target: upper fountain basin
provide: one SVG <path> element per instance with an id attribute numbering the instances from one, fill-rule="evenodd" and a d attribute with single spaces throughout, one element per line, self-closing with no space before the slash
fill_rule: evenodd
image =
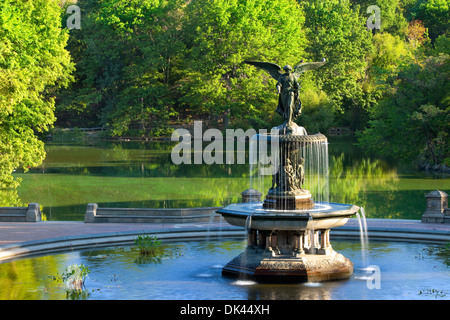
<path id="1" fill-rule="evenodd" d="M 297 142 L 305 144 L 317 142 L 327 143 L 327 137 L 321 133 L 309 135 L 305 134 L 304 135 L 294 134 L 276 134 L 270 133 L 268 134 L 257 134 L 252 137 L 252 140 L 269 141 L 276 139 L 281 142 Z"/>
<path id="2" fill-rule="evenodd" d="M 347 222 L 349 218 L 356 214 L 360 208 L 357 206 L 345 204 L 333 203 L 315 203 L 314 209 L 300 210 L 289 210 L 267 209 L 263 208 L 262 202 L 253 202 L 249 203 L 242 203 L 232 204 L 218 210 L 216 212 L 221 214 L 227 222 L 233 225 L 260 230 L 286 230 L 297 231 L 309 229 L 328 229 L 341 226 Z"/>

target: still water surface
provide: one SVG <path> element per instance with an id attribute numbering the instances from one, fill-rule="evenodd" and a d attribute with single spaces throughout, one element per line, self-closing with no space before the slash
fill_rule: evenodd
<path id="1" fill-rule="evenodd" d="M 241 240 L 209 241 L 164 243 L 157 259 L 146 260 L 141 258 L 136 246 L 86 250 L 24 259 L 0 264 L 0 299 L 35 299 L 86 299 L 101 300 L 105 299 L 122 300 L 133 299 L 202 300 L 215 299 L 219 300 L 250 299 L 287 300 L 310 299 L 331 300 L 362 299 L 388 299 L 392 300 L 413 299 L 450 299 L 450 276 L 449 257 L 437 254 L 436 245 L 398 242 L 371 242 L 365 259 L 361 256 L 360 243 L 351 241 L 333 241 L 333 248 L 354 262 L 355 271 L 350 279 L 330 282 L 293 284 L 258 284 L 252 281 L 238 280 L 222 277 L 221 268 L 234 257 L 244 250 L 246 243 Z M 65 284 L 52 279 L 62 273 L 68 265 L 81 263 L 88 266 L 91 270 L 82 293 L 69 290 Z M 371 265 L 376 265 L 380 269 L 379 289 L 367 285 L 376 283 L 370 277 L 374 274 L 363 270 Z"/>
<path id="2" fill-rule="evenodd" d="M 102 207 L 146 207 L 155 208 L 221 206 L 240 201 L 240 193 L 250 187 L 248 160 L 245 164 L 207 164 L 175 165 L 171 159 L 171 152 L 176 143 L 168 142 L 136 142 L 98 141 L 89 142 L 51 143 L 46 144 L 47 158 L 41 166 L 26 173 L 16 172 L 15 176 L 23 179 L 17 193 L 23 203 L 36 202 L 42 205 L 46 220 L 66 220 L 83 221 L 87 203 L 97 203 Z M 420 219 L 425 209 L 425 194 L 432 190 L 439 189 L 450 193 L 450 181 L 446 175 L 419 173 L 409 166 L 390 160 L 366 155 L 353 145 L 352 137 L 329 137 L 329 190 L 331 202 L 354 204 L 365 208 L 367 218 L 395 218 Z M 270 186 L 268 178 L 265 190 L 260 190 L 264 195 Z"/>

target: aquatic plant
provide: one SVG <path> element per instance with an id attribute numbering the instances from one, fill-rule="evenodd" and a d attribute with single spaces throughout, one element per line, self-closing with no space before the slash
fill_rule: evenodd
<path id="1" fill-rule="evenodd" d="M 133 240 L 135 244 L 139 249 L 141 255 L 150 256 L 148 255 L 155 256 L 156 256 L 156 251 L 159 247 L 161 243 L 161 242 L 156 236 L 144 235 L 139 235 L 138 237 Z"/>
<path id="2" fill-rule="evenodd" d="M 446 296 L 446 291 L 438 289 L 434 289 L 434 288 L 432 289 L 428 289 L 420 290 L 418 294 L 419 295 L 427 295 L 434 296 L 437 298 L 442 298 Z"/>
<path id="3" fill-rule="evenodd" d="M 73 265 L 68 266 L 65 271 L 62 275 L 61 277 L 62 279 L 70 289 L 76 290 L 78 291 L 82 291 L 84 286 L 85 280 L 87 277 L 90 271 L 90 269 L 86 266 L 82 264 L 78 265 L 77 264 L 73 264 Z"/>
<path id="4" fill-rule="evenodd" d="M 447 242 L 445 245 L 441 246 L 431 246 L 423 249 L 427 254 L 431 255 L 433 254 L 440 257 L 446 265 L 448 268 L 450 265 L 450 242 Z"/>

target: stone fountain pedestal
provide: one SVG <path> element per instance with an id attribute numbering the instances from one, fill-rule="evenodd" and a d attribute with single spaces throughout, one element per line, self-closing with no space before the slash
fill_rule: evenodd
<path id="1" fill-rule="evenodd" d="M 232 204 L 216 211 L 222 215 L 229 224 L 245 227 L 248 233 L 248 245 L 245 251 L 228 263 L 222 270 L 223 275 L 246 278 L 252 278 L 262 281 L 276 282 L 293 281 L 322 281 L 349 278 L 353 272 L 353 263 L 341 254 L 334 251 L 331 245 L 329 233 L 331 228 L 341 226 L 359 211 L 359 207 L 351 205 L 314 201 L 311 192 L 305 188 L 307 172 L 312 175 L 322 171 L 328 173 L 327 139 L 323 134 L 307 135 L 305 128 L 286 123 L 276 128 L 276 132 L 262 136 L 256 135 L 254 140 L 260 143 L 271 142 L 271 151 L 279 154 L 271 175 L 272 184 L 263 202 Z M 317 182 L 329 178 L 316 175 Z M 322 191 L 316 189 L 315 196 Z"/>
<path id="2" fill-rule="evenodd" d="M 311 194 L 308 190 L 300 189 L 300 190 L 280 192 L 273 192 L 269 191 L 264 201 L 264 208 L 279 209 L 286 210 L 309 209 L 314 208 L 314 202 Z"/>
<path id="3" fill-rule="evenodd" d="M 249 248 L 227 264 L 222 271 L 222 275 L 240 278 L 249 278 L 264 282 L 314 282 L 331 280 L 346 279 L 352 275 L 353 271 L 353 263 L 348 259 L 342 255 L 332 250 L 327 254 L 307 254 L 295 257 L 287 255 L 283 255 L 271 256 Z"/>
<path id="4" fill-rule="evenodd" d="M 235 277 L 247 277 L 262 281 L 290 282 L 294 281 L 301 282 L 308 281 L 312 282 L 329 280 L 344 279 L 350 277 L 353 272 L 353 263 L 347 258 L 333 250 L 329 241 L 329 230 L 294 232 L 286 232 L 278 231 L 262 232 L 251 228 L 248 233 L 249 244 L 245 251 L 228 263 L 222 270 L 223 275 Z M 310 242 L 319 240 L 320 244 Z M 259 242 L 255 239 L 259 238 Z"/>
<path id="5" fill-rule="evenodd" d="M 322 204 L 316 204 L 314 209 L 308 210 L 274 210 L 264 208 L 263 203 L 243 203 L 230 205 L 217 211 L 231 224 L 246 227 L 248 245 L 245 251 L 228 263 L 222 270 L 222 275 L 240 278 L 249 278 L 264 282 L 311 282 L 342 279 L 349 278 L 353 272 L 353 263 L 341 254 L 333 250 L 330 240 L 330 229 L 334 227 L 343 226 L 360 208 L 352 205 L 330 203 Z"/>

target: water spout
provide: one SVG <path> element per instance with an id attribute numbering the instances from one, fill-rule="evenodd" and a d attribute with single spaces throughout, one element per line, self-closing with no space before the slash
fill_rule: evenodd
<path id="1" fill-rule="evenodd" d="M 368 232 L 366 220 L 365 211 L 363 207 L 360 207 L 361 216 L 363 224 L 364 231 L 364 235 L 365 241 L 366 246 L 368 246 L 369 242 L 368 236 Z"/>
<path id="2" fill-rule="evenodd" d="M 356 213 L 356 216 L 359 224 L 360 236 L 361 248 L 362 258 L 363 264 L 366 266 L 368 264 L 367 259 L 368 237 L 367 226 L 364 210 L 361 206 L 360 211 Z"/>
<path id="3" fill-rule="evenodd" d="M 247 216 L 245 225 L 245 229 L 248 233 L 250 229 L 251 229 L 252 217 L 252 215 L 254 214 L 251 214 Z"/>
<path id="4" fill-rule="evenodd" d="M 208 223 L 207 228 L 207 240 L 209 243 L 210 239 L 210 231 L 212 226 L 214 222 L 214 220 L 216 216 L 216 212 L 215 210 L 211 212 Z M 219 241 L 221 237 L 221 232 L 218 233 Z M 220 222 L 219 226 L 220 230 L 221 231 L 222 224 Z M 220 220 L 222 220 L 222 216 L 220 214 Z"/>
<path id="5" fill-rule="evenodd" d="M 216 213 L 216 211 L 212 211 L 210 215 L 209 221 L 208 224 L 208 230 L 209 232 L 209 228 L 212 223 L 213 223 Z"/>

